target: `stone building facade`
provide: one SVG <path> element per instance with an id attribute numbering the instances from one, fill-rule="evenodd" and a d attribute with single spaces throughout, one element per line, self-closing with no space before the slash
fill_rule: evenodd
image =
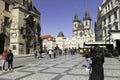
<path id="1" fill-rule="evenodd" d="M 120 29 L 120 0 L 103 0 L 103 1 L 102 5 L 98 8 L 98 12 L 97 21 L 95 23 L 95 29 L 96 41 L 102 41 L 106 43 L 107 45 L 107 43 L 112 44 L 116 43 L 116 41 L 117 37 L 111 35 L 113 34 L 111 33 L 115 33 L 115 31 L 117 36 L 119 33 Z M 114 37 L 116 38 L 114 40 Z"/>
<path id="2" fill-rule="evenodd" d="M 41 29 L 40 24 L 40 12 L 35 8 L 33 4 L 33 0 L 1 0 L 0 3 L 1 8 L 0 6 L 0 8 L 2 19 L 0 19 L 1 20 L 0 23 L 1 27 L 0 25 L 0 37 L 1 35 L 0 40 L 1 40 L 0 42 L 3 43 L 1 47 L 0 45 L 1 52 L 5 49 L 11 49 L 15 55 L 24 54 L 28 54 L 33 53 L 36 49 L 40 50 L 40 37 L 39 39 Z"/>

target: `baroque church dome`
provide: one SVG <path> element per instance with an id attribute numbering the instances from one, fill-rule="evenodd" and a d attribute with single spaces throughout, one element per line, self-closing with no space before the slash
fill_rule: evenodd
<path id="1" fill-rule="evenodd" d="M 64 37 L 64 36 L 63 32 L 59 32 L 57 37 Z"/>

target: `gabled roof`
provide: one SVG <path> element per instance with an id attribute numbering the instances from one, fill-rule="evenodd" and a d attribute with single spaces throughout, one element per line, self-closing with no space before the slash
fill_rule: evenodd
<path id="1" fill-rule="evenodd" d="M 54 37 L 51 35 L 44 35 L 46 36 L 41 36 L 42 40 L 45 40 L 46 39 L 50 41 L 55 41 L 55 37 Z"/>

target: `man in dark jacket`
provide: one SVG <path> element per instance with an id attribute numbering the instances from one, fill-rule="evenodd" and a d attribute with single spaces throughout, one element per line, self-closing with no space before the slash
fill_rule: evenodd
<path id="1" fill-rule="evenodd" d="M 10 49 L 7 56 L 8 60 L 7 58 L 8 62 L 8 70 L 12 70 L 13 68 L 13 58 L 14 56 L 11 50 Z"/>

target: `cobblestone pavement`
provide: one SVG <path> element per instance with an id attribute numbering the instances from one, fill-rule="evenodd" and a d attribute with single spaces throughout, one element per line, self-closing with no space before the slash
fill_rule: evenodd
<path id="1" fill-rule="evenodd" d="M 84 69 L 86 68 L 81 66 L 85 64 L 85 58 L 80 56 L 81 55 L 72 55 L 74 56 L 68 55 L 63 55 L 65 56 L 60 56 L 55 59 L 45 58 L 40 59 L 38 62 L 30 63 L 23 66 L 25 67 L 22 67 L 15 69 L 11 71 L 0 71 L 0 80 L 88 80 L 89 74 L 89 72 Z M 120 80 L 120 63 L 117 59 L 113 58 L 105 58 L 104 70 L 105 80 Z"/>

